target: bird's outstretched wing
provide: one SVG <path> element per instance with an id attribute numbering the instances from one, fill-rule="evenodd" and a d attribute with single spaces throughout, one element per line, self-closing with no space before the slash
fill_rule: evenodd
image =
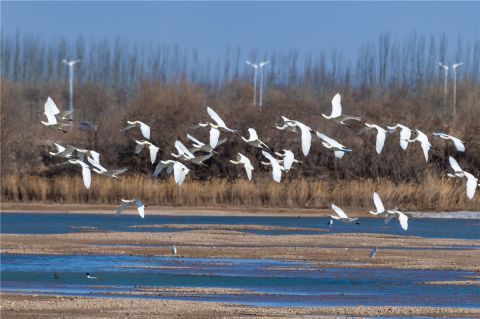
<path id="1" fill-rule="evenodd" d="M 216 122 L 218 126 L 225 127 L 226 127 L 225 123 L 224 122 L 220 117 L 212 108 L 208 107 L 207 108 L 207 112 L 212 119 Z"/>
<path id="2" fill-rule="evenodd" d="M 339 207 L 332 203 L 332 205 L 331 206 L 334 211 L 339 217 L 344 218 L 348 218 L 348 217 L 344 211 Z"/>

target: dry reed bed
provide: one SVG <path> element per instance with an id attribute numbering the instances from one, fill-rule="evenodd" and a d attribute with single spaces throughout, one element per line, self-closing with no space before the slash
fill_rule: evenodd
<path id="1" fill-rule="evenodd" d="M 130 198 L 137 197 L 150 205 L 187 206 L 253 206 L 294 208 L 326 208 L 333 202 L 346 207 L 372 207 L 372 192 L 376 191 L 380 193 L 386 207 L 396 206 L 404 210 L 478 210 L 480 206 L 480 197 L 478 193 L 472 201 L 466 198 L 464 182 L 431 175 L 427 175 L 421 183 L 407 182 L 397 184 L 384 179 L 337 180 L 339 181 L 297 179 L 287 180 L 278 185 L 267 179 L 258 179 L 252 182 L 241 180 L 230 181 L 221 179 L 213 179 L 206 181 L 187 181 L 180 187 L 175 184 L 172 179 L 164 180 L 143 176 L 127 176 L 121 181 L 94 176 L 90 190 L 85 189 L 81 177 L 65 175 L 52 177 L 26 176 L 12 175 L 1 179 L 1 201 L 70 203 L 87 204 L 117 204 L 121 198 Z"/>

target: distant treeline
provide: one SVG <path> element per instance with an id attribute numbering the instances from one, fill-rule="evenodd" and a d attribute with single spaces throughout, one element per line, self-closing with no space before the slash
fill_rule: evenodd
<path id="1" fill-rule="evenodd" d="M 267 86 L 281 86 L 304 85 L 323 90 L 339 86 L 346 87 L 350 86 L 389 89 L 399 87 L 416 88 L 435 85 L 442 80 L 443 74 L 437 65 L 439 61 L 449 64 L 457 62 L 465 62 L 458 74 L 458 79 L 471 84 L 480 84 L 480 39 L 471 44 L 463 42 L 461 36 L 451 42 L 445 35 L 437 36 L 427 36 L 414 33 L 401 40 L 386 33 L 379 36 L 377 43 L 365 43 L 359 48 L 354 61 L 348 61 L 342 53 L 335 50 L 315 52 L 304 57 L 294 50 L 287 52 L 247 52 L 240 47 L 226 49 L 222 57 L 215 61 L 201 56 L 201 52 L 196 49 L 182 48 L 176 45 L 156 45 L 141 46 L 127 42 L 119 37 L 113 41 L 108 40 L 88 41 L 81 35 L 74 41 L 68 41 L 64 38 L 48 41 L 38 35 L 26 34 L 5 35 L 1 34 L 1 76 L 12 81 L 52 83 L 65 80 L 67 70 L 61 59 L 82 59 L 82 63 L 76 67 L 75 78 L 77 82 L 91 82 L 131 92 L 141 79 L 179 83 L 183 77 L 192 83 L 201 84 L 210 89 L 220 89 L 233 80 L 252 78 L 252 70 L 245 65 L 245 58 L 255 61 L 270 60 L 271 64 L 265 69 Z"/>

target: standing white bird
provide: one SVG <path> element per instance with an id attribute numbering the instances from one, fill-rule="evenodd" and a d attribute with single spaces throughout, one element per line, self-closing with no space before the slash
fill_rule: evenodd
<path id="1" fill-rule="evenodd" d="M 183 164 L 177 161 L 173 160 L 169 160 L 165 161 L 160 161 L 157 165 L 153 174 L 153 176 L 158 176 L 165 168 L 168 174 L 170 174 L 173 172 L 175 181 L 178 185 L 182 185 L 184 181 L 186 176 L 189 172 L 190 170 Z"/>
<path id="2" fill-rule="evenodd" d="M 71 158 L 73 153 L 76 149 L 76 148 L 70 145 L 66 145 L 66 147 L 63 147 L 63 146 L 56 143 L 53 143 L 57 150 L 57 152 L 49 152 L 50 155 L 59 157 L 64 158 Z"/>
<path id="3" fill-rule="evenodd" d="M 225 123 L 222 119 L 211 107 L 207 107 L 207 112 L 212 119 L 213 119 L 215 123 L 207 122 L 197 124 L 199 125 L 197 126 L 204 127 L 210 126 L 210 145 L 214 150 L 218 144 L 220 133 L 220 131 L 232 133 L 236 134 L 239 133 L 235 130 L 228 128 Z"/>
<path id="4" fill-rule="evenodd" d="M 142 151 L 144 147 L 148 147 L 149 150 L 151 163 L 154 164 L 156 160 L 157 154 L 159 150 L 159 148 L 150 142 L 143 140 L 135 140 L 136 144 L 135 153 L 138 154 Z"/>
<path id="5" fill-rule="evenodd" d="M 91 173 L 90 169 L 88 165 L 82 161 L 77 159 L 69 159 L 68 161 L 62 164 L 58 164 L 61 165 L 68 164 L 72 164 L 80 166 L 82 169 L 82 175 L 84 186 L 88 189 L 90 188 L 91 182 Z"/>
<path id="6" fill-rule="evenodd" d="M 238 153 L 237 156 L 237 161 L 231 160 L 229 161 L 233 164 L 239 165 L 243 165 L 245 169 L 248 179 L 251 180 L 252 178 L 252 172 L 254 169 L 253 165 L 252 165 L 250 160 L 244 155 L 240 153 Z"/>
<path id="7" fill-rule="evenodd" d="M 478 183 L 478 179 L 475 177 L 470 173 L 463 170 L 462 169 L 458 163 L 454 158 L 450 156 L 449 158 L 449 162 L 451 166 L 454 171 L 454 174 L 452 174 L 448 173 L 447 176 L 452 177 L 456 177 L 463 178 L 467 180 L 466 187 L 466 192 L 467 196 L 470 200 L 474 197 Z"/>
<path id="8" fill-rule="evenodd" d="M 438 132 L 434 132 L 433 135 L 433 136 L 437 136 L 445 140 L 451 140 L 454 144 L 458 152 L 465 152 L 465 146 L 463 141 L 457 138 L 452 136 L 445 133 Z"/>
<path id="9" fill-rule="evenodd" d="M 406 150 L 408 146 L 408 141 L 411 137 L 412 131 L 411 129 L 401 124 L 397 124 L 394 126 L 387 126 L 388 132 L 388 134 L 392 134 L 398 129 L 400 129 L 400 146 L 401 146 L 403 150 Z"/>
<path id="10" fill-rule="evenodd" d="M 172 245 L 171 251 L 173 255 L 177 255 L 177 249 L 175 245 Z"/>
<path id="11" fill-rule="evenodd" d="M 270 163 L 260 162 L 264 165 L 271 165 L 272 167 L 272 172 L 273 180 L 278 183 L 282 182 L 281 181 L 281 177 L 282 173 L 280 172 L 285 169 L 280 165 L 279 161 L 275 158 L 269 153 L 265 151 L 262 150 L 262 154 L 270 161 Z"/>
<path id="12" fill-rule="evenodd" d="M 139 214 L 141 218 L 144 218 L 144 203 L 140 200 L 136 198 L 128 200 L 122 199 L 121 200 L 122 204 L 120 206 L 117 210 L 116 213 L 117 216 L 125 210 L 133 205 L 135 205 Z"/>
<path id="13" fill-rule="evenodd" d="M 376 215 L 385 214 L 386 212 L 383 204 L 378 193 L 374 192 L 373 195 L 373 201 L 376 208 L 376 211 L 369 211 L 370 214 Z"/>
<path id="14" fill-rule="evenodd" d="M 376 247 L 375 247 L 371 249 L 370 252 L 369 258 L 373 260 L 376 256 L 378 252 L 378 248 Z"/>
<path id="15" fill-rule="evenodd" d="M 249 134 L 249 138 L 247 140 L 245 137 L 241 136 L 242 140 L 245 142 L 249 145 L 254 147 L 261 148 L 261 149 L 266 148 L 268 151 L 269 149 L 269 148 L 264 142 L 259 139 L 256 130 L 253 128 L 249 128 L 248 130 Z"/>
<path id="16" fill-rule="evenodd" d="M 387 131 L 383 128 L 375 124 L 364 123 L 365 127 L 358 132 L 358 136 L 359 135 L 371 129 L 375 129 L 377 130 L 376 143 L 376 150 L 377 154 L 381 154 L 385 141 L 387 135 Z"/>
<path id="17" fill-rule="evenodd" d="M 331 215 L 330 218 L 335 220 L 340 221 L 343 223 L 350 223 L 358 221 L 358 218 L 352 218 L 348 217 L 346 213 L 339 207 L 332 203 L 331 207 L 337 215 Z"/>
<path id="18" fill-rule="evenodd" d="M 330 115 L 322 114 L 323 117 L 327 119 L 331 120 L 340 124 L 346 125 L 345 121 L 351 120 L 360 121 L 361 121 L 361 118 L 356 116 L 346 115 L 342 114 L 341 97 L 341 96 L 338 92 L 333 98 L 331 104 L 332 102 L 332 111 Z"/>
<path id="19" fill-rule="evenodd" d="M 388 210 L 384 221 L 385 223 L 386 224 L 393 219 L 394 219 L 398 218 L 401 228 L 406 231 L 408 230 L 408 216 L 401 212 L 397 210 Z"/>
<path id="20" fill-rule="evenodd" d="M 409 143 L 414 142 L 416 141 L 420 143 L 423 150 L 426 162 L 428 162 L 428 153 L 431 147 L 431 145 L 428 139 L 427 135 L 420 131 L 421 130 L 416 129 L 417 136 L 414 139 L 408 140 Z"/>
<path id="21" fill-rule="evenodd" d="M 50 104 L 50 102 L 54 102 L 49 98 L 48 99 L 44 106 L 44 114 L 47 118 L 47 121 L 41 121 L 42 124 L 49 128 L 56 129 L 61 131 L 65 133 L 67 133 L 67 132 L 64 128 L 69 126 L 71 124 L 67 123 L 60 123 L 58 122 L 54 112 L 55 112 Z"/>
<path id="22" fill-rule="evenodd" d="M 143 136 L 147 139 L 150 139 L 150 135 L 151 127 L 148 125 L 140 121 L 128 121 L 127 119 L 127 126 L 119 131 L 123 131 L 128 130 L 132 128 L 139 127 Z"/>
<path id="23" fill-rule="evenodd" d="M 352 149 L 346 147 L 335 140 L 318 131 L 317 130 L 316 134 L 322 141 L 322 145 L 327 148 L 333 150 L 334 152 L 335 157 L 340 158 L 341 158 L 346 154 L 344 153 L 348 153 L 352 152 Z"/>
<path id="24" fill-rule="evenodd" d="M 283 158 L 283 166 L 286 172 L 287 171 L 288 172 L 291 168 L 294 162 L 295 163 L 303 163 L 300 161 L 295 159 L 294 157 L 294 153 L 290 150 L 283 150 L 284 153 L 275 152 L 275 156 L 276 155 Z"/>

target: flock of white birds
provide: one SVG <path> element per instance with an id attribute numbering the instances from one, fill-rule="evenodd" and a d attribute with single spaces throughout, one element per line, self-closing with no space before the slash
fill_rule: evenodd
<path id="1" fill-rule="evenodd" d="M 177 140 L 174 145 L 178 153 L 170 155 L 176 159 L 160 160 L 156 166 L 153 175 L 157 176 L 165 170 L 169 174 L 173 174 L 175 182 L 179 185 L 183 183 L 190 170 L 182 161 L 188 164 L 205 165 L 205 161 L 217 153 L 214 149 L 228 140 L 219 138 L 222 133 L 240 135 L 242 140 L 249 146 L 261 149 L 262 154 L 269 161 L 260 163 L 266 166 L 271 166 L 273 181 L 281 183 L 282 172 L 288 172 L 294 164 L 301 163 L 291 150 L 285 149 L 280 152 L 272 153 L 270 148 L 259 138 L 254 128 L 248 128 L 249 138 L 241 136 L 238 131 L 228 127 L 223 120 L 211 107 L 207 107 L 207 112 L 213 122 L 209 121 L 198 123 L 194 128 L 210 128 L 208 144 L 202 142 L 187 133 L 187 137 L 192 143 L 191 147 L 186 147 L 181 141 Z M 362 122 L 360 117 L 342 114 L 341 97 L 338 92 L 332 99 L 332 111 L 330 115 L 321 114 L 325 118 L 341 125 L 347 125 L 347 121 L 357 121 L 363 123 L 362 129 L 357 134 L 361 134 L 373 128 L 377 131 L 375 148 L 377 153 L 381 154 L 387 137 L 399 130 L 400 134 L 400 146 L 405 151 L 409 144 L 416 142 L 420 143 L 426 161 L 428 162 L 431 145 L 427 135 L 418 129 L 414 131 L 402 124 L 398 124 L 384 128 L 376 124 Z M 80 166 L 82 170 L 83 181 L 86 188 L 90 188 L 91 182 L 91 170 L 98 174 L 117 179 L 119 175 L 127 171 L 126 168 L 113 170 L 104 168 L 100 163 L 100 154 L 93 150 L 82 149 L 69 145 L 64 147 L 54 142 L 57 152 L 50 152 L 51 155 L 67 159 L 64 164 L 71 164 Z M 352 153 L 352 149 L 343 145 L 334 139 L 318 131 L 314 131 L 306 124 L 282 116 L 283 123 L 274 125 L 279 130 L 300 133 L 301 137 L 301 149 L 305 157 L 309 154 L 313 133 L 320 139 L 323 146 L 331 150 L 336 158 L 341 158 L 347 153 Z M 67 132 L 70 116 L 69 112 L 61 112 L 49 96 L 44 106 L 44 114 L 47 118 L 47 122 L 41 120 L 42 124 L 50 128 Z M 139 128 L 145 140 L 135 140 L 136 144 L 135 153 L 139 154 L 144 148 L 148 148 L 151 163 L 155 164 L 159 148 L 149 141 L 150 137 L 151 127 L 140 121 L 127 121 L 127 126 L 120 131 Z M 373 215 L 385 217 L 385 223 L 397 218 L 403 230 L 408 230 L 408 216 L 396 209 L 386 210 L 378 194 L 373 192 L 373 201 L 377 211 L 369 211 Z M 472 199 L 478 186 L 478 179 L 468 172 L 463 170 L 451 155 L 448 160 L 454 173 L 447 176 L 465 179 L 467 198 Z M 247 178 L 251 180 L 254 167 L 248 157 L 238 152 L 236 160 L 230 160 L 231 164 L 242 165 L 246 172 Z M 140 216 L 144 218 L 144 205 L 141 200 L 135 198 L 128 200 L 123 200 L 117 211 L 117 215 L 134 204 L 137 208 Z M 357 222 L 358 218 L 351 218 L 338 206 L 332 203 L 332 208 L 336 215 L 331 216 L 330 225 L 335 220 L 346 223 Z M 465 145 L 460 139 L 444 133 L 433 133 L 432 135 L 452 142 L 458 152 L 465 152 Z"/>

